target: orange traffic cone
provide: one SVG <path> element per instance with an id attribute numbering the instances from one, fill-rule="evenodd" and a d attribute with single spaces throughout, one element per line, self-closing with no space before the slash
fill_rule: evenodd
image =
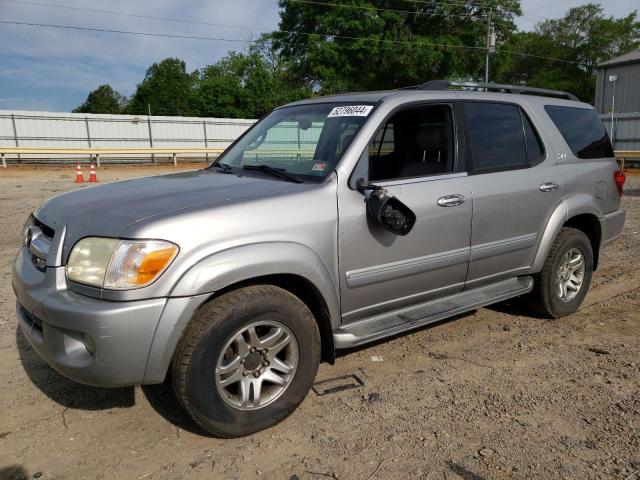
<path id="1" fill-rule="evenodd" d="M 82 172 L 81 165 L 79 164 L 77 164 L 76 171 L 76 176 L 75 183 L 83 183 L 84 181 L 83 173 Z"/>
<path id="2" fill-rule="evenodd" d="M 98 180 L 96 174 L 95 167 L 93 163 L 91 163 L 90 169 L 90 173 L 89 182 L 98 182 Z"/>

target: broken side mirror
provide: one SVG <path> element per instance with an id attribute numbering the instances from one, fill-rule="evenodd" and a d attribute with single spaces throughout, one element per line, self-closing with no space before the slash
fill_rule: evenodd
<path id="1" fill-rule="evenodd" d="M 362 192 L 370 191 L 371 193 L 366 196 L 366 202 L 367 212 L 371 219 L 386 230 L 396 235 L 403 236 L 407 235 L 414 226 L 416 219 L 414 212 L 408 207 L 394 196 L 389 196 L 386 190 L 376 185 L 366 183 L 360 178 L 357 183 L 358 190 Z"/>

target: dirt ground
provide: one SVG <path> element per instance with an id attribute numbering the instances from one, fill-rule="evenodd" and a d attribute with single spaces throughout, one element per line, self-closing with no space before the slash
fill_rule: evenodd
<path id="1" fill-rule="evenodd" d="M 78 188 L 73 182 L 73 167 L 50 168 L 11 167 L 0 172 L 0 478 L 83 479 L 196 479 L 200 478 L 351 479 L 425 478 L 430 479 L 602 479 L 640 480 L 640 176 L 629 175 L 623 204 L 629 213 L 622 240 L 605 251 L 590 292 L 579 312 L 563 320 L 549 321 L 534 317 L 516 299 L 393 339 L 341 355 L 334 365 L 321 365 L 317 381 L 355 373 L 364 383 L 362 387 L 322 396 L 310 393 L 299 409 L 283 423 L 246 439 L 224 440 L 208 437 L 181 412 L 166 385 L 108 390 L 86 387 L 64 379 L 42 362 L 18 332 L 9 269 L 18 246 L 21 227 L 29 212 L 53 194 Z M 98 173 L 102 182 L 170 171 L 175 167 L 102 167 Z"/>

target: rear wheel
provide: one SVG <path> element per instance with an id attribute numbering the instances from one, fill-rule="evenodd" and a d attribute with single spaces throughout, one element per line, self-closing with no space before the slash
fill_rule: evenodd
<path id="1" fill-rule="evenodd" d="M 247 435 L 272 426 L 288 416 L 306 396 L 315 378 L 320 358 L 320 335 L 313 315 L 302 301 L 285 290 L 274 286 L 259 285 L 244 288 L 224 294 L 201 307 L 188 326 L 176 350 L 172 364 L 172 381 L 178 399 L 194 420 L 206 431 L 222 437 L 234 437 Z"/>
<path id="2" fill-rule="evenodd" d="M 581 231 L 573 228 L 563 227 L 556 237 L 541 271 L 536 275 L 534 289 L 530 297 L 530 302 L 533 308 L 544 315 L 551 318 L 558 318 L 571 314 L 577 310 L 588 292 L 593 270 L 593 251 L 588 237 Z"/>

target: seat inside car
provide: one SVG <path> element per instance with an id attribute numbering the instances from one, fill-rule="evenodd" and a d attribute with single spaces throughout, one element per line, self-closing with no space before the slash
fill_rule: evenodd
<path id="1" fill-rule="evenodd" d="M 415 148 L 407 152 L 409 156 L 406 160 L 400 172 L 400 177 L 410 177 L 423 176 L 443 173 L 448 171 L 448 156 L 447 141 L 444 127 L 433 125 L 427 125 L 419 128 L 416 135 Z"/>
<path id="2" fill-rule="evenodd" d="M 401 111 L 394 115 L 378 133 L 369 148 L 369 177 L 372 181 L 437 175 L 453 171 L 453 135 L 452 118 L 448 107 L 439 105 L 416 107 Z"/>

